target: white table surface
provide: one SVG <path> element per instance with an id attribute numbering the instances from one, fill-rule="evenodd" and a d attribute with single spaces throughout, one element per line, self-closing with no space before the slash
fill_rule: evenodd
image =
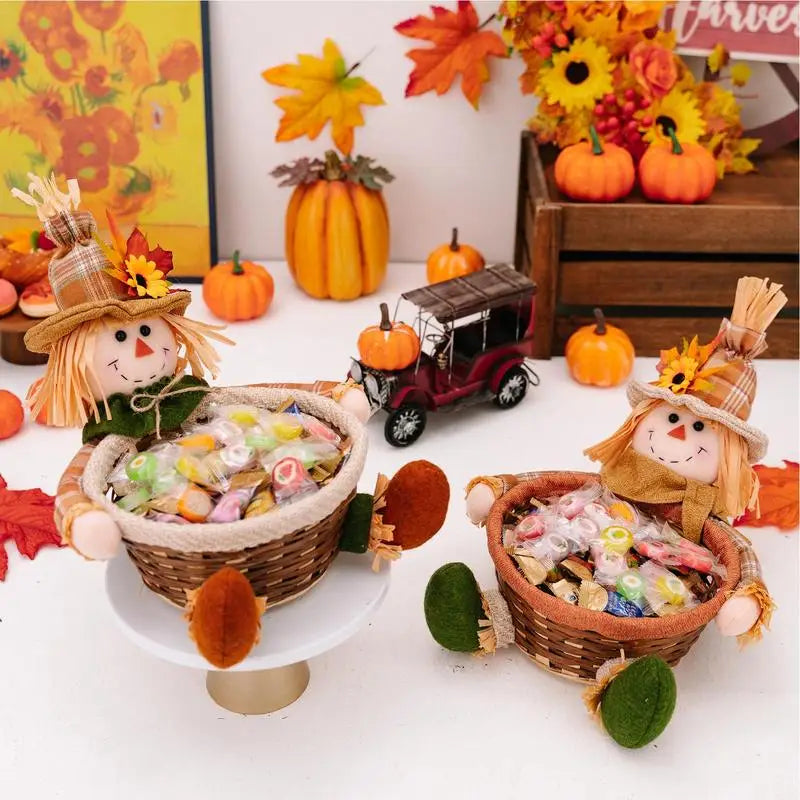
<path id="1" fill-rule="evenodd" d="M 513 647 L 483 659 L 445 652 L 430 639 L 421 608 L 429 574 L 446 561 L 468 562 L 485 588 L 496 585 L 483 534 L 465 520 L 462 487 L 476 474 L 539 468 L 591 469 L 581 451 L 616 428 L 628 411 L 623 389 L 587 389 L 570 381 L 562 358 L 536 364 L 542 382 L 518 408 L 502 412 L 489 405 L 432 417 L 422 438 L 408 450 L 394 449 L 383 440 L 382 418 L 374 420 L 362 490 L 371 490 L 377 470 L 390 475 L 409 459 L 426 458 L 443 466 L 451 481 L 452 501 L 445 527 L 435 539 L 395 564 L 389 597 L 367 626 L 346 643 L 313 660 L 311 686 L 294 705 L 268 716 L 246 718 L 220 709 L 205 694 L 202 674 L 153 658 L 129 641 L 116 626 L 103 588 L 104 566 L 85 562 L 68 550 L 44 550 L 33 563 L 19 557 L 11 543 L 9 573 L 0 590 L 0 795 L 5 798 L 237 798 L 241 797 L 340 798 L 581 798 L 796 798 L 798 789 L 798 536 L 771 529 L 750 530 L 779 609 L 763 642 L 741 652 L 711 625 L 677 669 L 678 703 L 672 723 L 655 743 L 637 752 L 620 749 L 588 719 L 578 685 L 543 672 Z M 378 301 L 393 306 L 399 293 L 425 283 L 420 265 L 394 265 L 379 294 L 347 304 L 312 301 L 293 286 L 281 264 L 272 266 L 278 297 L 265 319 L 229 327 L 239 346 L 224 349 L 220 384 L 337 378 L 345 374 L 360 329 L 378 320 Z M 12 488 L 39 486 L 52 493 L 63 468 L 79 445 L 79 431 L 46 429 L 29 422 L 17 437 L 0 443 L 0 470 Z M 798 371 L 796 362 L 760 361 L 760 389 L 751 420 L 773 440 L 767 463 L 798 459 Z M 43 367 L 14 367 L 0 360 L 0 386 L 23 396 Z M 638 359 L 634 375 L 653 379 L 654 359 Z M 211 319 L 198 294 L 190 316 Z"/>

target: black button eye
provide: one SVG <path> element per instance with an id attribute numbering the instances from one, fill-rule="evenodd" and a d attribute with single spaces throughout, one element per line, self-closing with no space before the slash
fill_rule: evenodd
<path id="1" fill-rule="evenodd" d="M 121 343 L 127 340 L 127 333 L 123 330 L 119 330 L 115 332 L 115 336 L 116 340 Z"/>
<path id="2" fill-rule="evenodd" d="M 151 328 L 147 325 L 142 325 L 139 329 L 139 333 L 140 333 L 142 337 L 146 337 L 150 335 L 151 331 Z"/>
<path id="3" fill-rule="evenodd" d="M 672 424 L 676 424 L 679 420 L 680 418 L 678 414 L 673 412 L 674 413 L 670 413 L 668 417 L 668 421 Z"/>
<path id="4" fill-rule="evenodd" d="M 704 430 L 705 424 L 701 421 L 699 420 L 695 422 L 694 421 L 693 428 L 695 431 L 700 432 Z"/>

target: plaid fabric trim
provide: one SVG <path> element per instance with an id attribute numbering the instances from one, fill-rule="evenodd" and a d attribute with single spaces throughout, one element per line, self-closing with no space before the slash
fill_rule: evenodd
<path id="1" fill-rule="evenodd" d="M 758 331 L 733 324 L 729 319 L 725 318 L 722 322 L 718 336 L 720 348 L 728 351 L 730 357 L 736 356 L 749 360 L 755 358 L 767 349 L 766 338 L 766 332 Z"/>
<path id="2" fill-rule="evenodd" d="M 707 362 L 708 367 L 719 366 L 721 362 L 728 362 L 723 369 L 707 378 L 711 388 L 707 390 L 695 390 L 690 393 L 715 408 L 744 420 L 749 418 L 756 390 L 756 373 L 751 363 L 743 359 L 727 360 L 726 356 L 715 353 Z"/>
<path id="3" fill-rule="evenodd" d="M 739 586 L 740 588 L 756 581 L 763 582 L 760 564 L 749 540 L 737 530 L 731 527 L 729 530 L 732 539 L 738 550 L 740 557 L 740 566 L 741 574 Z"/>
<path id="4" fill-rule="evenodd" d="M 89 498 L 83 493 L 81 479 L 86 465 L 94 449 L 94 445 L 85 445 L 78 452 L 67 467 L 60 480 L 56 494 L 54 514 L 54 519 L 57 529 L 64 535 L 64 520 L 71 508 L 80 503 L 91 504 Z"/>

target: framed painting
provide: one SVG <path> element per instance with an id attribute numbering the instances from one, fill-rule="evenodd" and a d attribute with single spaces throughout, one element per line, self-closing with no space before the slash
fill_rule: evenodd
<path id="1" fill-rule="evenodd" d="M 201 278 L 216 261 L 215 222 L 207 2 L 148 0 L 138 2 L 1 2 L 0 10 L 0 233 L 38 224 L 10 194 L 10 187 L 27 188 L 27 172 L 54 173 L 62 179 L 78 177 L 84 206 L 93 213 L 101 229 L 106 225 L 105 208 L 112 210 L 124 232 L 138 224 L 152 242 L 174 251 L 174 277 Z"/>

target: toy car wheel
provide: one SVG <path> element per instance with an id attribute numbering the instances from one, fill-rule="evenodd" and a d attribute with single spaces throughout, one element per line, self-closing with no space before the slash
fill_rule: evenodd
<path id="1" fill-rule="evenodd" d="M 503 409 L 514 407 L 523 399 L 527 391 L 528 385 L 528 378 L 524 370 L 520 366 L 510 368 L 503 377 L 498 388 L 494 401 L 496 405 Z"/>
<path id="2" fill-rule="evenodd" d="M 390 444 L 396 447 L 403 447 L 413 444 L 422 434 L 426 424 L 426 413 L 424 408 L 418 405 L 407 404 L 391 412 L 385 423 L 385 438 Z"/>

